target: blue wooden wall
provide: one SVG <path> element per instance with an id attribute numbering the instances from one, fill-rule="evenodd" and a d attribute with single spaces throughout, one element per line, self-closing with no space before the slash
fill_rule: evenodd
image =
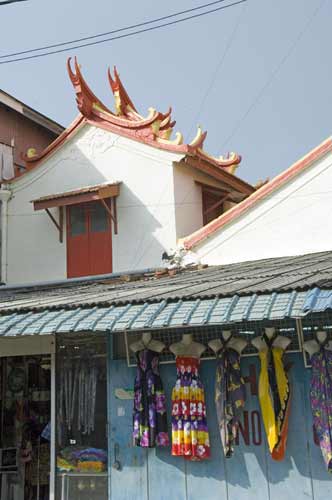
<path id="1" fill-rule="evenodd" d="M 239 436 L 239 443 L 232 458 L 224 460 L 217 425 L 213 396 L 215 373 L 215 361 L 203 361 L 201 367 L 201 377 L 204 384 L 207 401 L 207 413 L 211 445 L 212 458 L 208 461 L 191 463 L 179 457 L 171 457 L 170 448 L 146 450 L 132 447 L 131 441 L 133 400 L 118 399 L 115 394 L 116 389 L 132 389 L 136 370 L 128 367 L 125 361 L 110 361 L 109 406 L 111 461 L 115 460 L 114 453 L 114 445 L 119 446 L 118 458 L 121 464 L 121 470 L 111 469 L 111 500 L 207 500 L 211 499 L 244 500 L 324 500 L 332 497 L 332 477 L 326 472 L 319 447 L 315 444 L 312 429 L 312 421 L 308 397 L 310 370 L 304 368 L 301 354 L 293 354 L 286 357 L 292 364 L 290 375 L 293 393 L 287 451 L 287 456 L 283 462 L 274 462 L 269 456 L 259 409 L 257 390 L 259 363 L 257 357 L 242 359 L 243 375 L 247 377 L 247 404 Z M 170 415 L 170 397 L 176 374 L 174 364 L 161 366 L 161 373 L 168 401 L 168 415 Z"/>

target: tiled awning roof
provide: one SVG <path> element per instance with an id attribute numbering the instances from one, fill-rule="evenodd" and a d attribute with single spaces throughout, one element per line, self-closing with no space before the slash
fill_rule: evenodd
<path id="1" fill-rule="evenodd" d="M 210 326 L 254 321 L 275 320 L 304 317 L 308 313 L 332 309 L 332 252 L 323 252 L 315 254 L 264 260 L 180 272 L 175 276 L 156 277 L 152 270 L 135 275 L 116 274 L 42 285 L 0 288 L 0 336 L 30 335 L 87 331 L 113 331 Z"/>
<path id="2" fill-rule="evenodd" d="M 64 333 L 90 331 L 97 332 L 107 331 L 112 332 L 127 330 L 132 330 L 191 327 L 229 324 L 245 321 L 279 320 L 286 318 L 296 318 L 304 316 L 303 305 L 309 292 L 294 292 L 278 293 L 240 297 L 236 295 L 232 297 L 200 300 L 200 299 L 184 301 L 180 300 L 170 303 L 166 301 L 155 303 L 131 304 L 119 306 L 82 308 L 78 307 L 73 310 L 62 309 L 54 310 L 32 311 L 24 313 L 14 313 L 0 316 L 0 336 L 41 335 L 56 333 Z"/>
<path id="3" fill-rule="evenodd" d="M 314 254 L 270 259 L 197 269 L 190 269 L 179 272 L 174 276 L 164 276 L 157 278 L 153 271 L 134 274 L 120 273 L 95 277 L 91 279 L 67 280 L 62 282 L 20 287 L 0 287 L 0 313 L 13 312 L 24 312 L 57 309 L 70 309 L 94 307 L 106 307 L 133 304 L 158 303 L 164 300 L 170 302 L 221 298 L 267 294 L 309 290 L 315 287 L 331 289 L 332 279 L 332 252 L 322 252 Z"/>
<path id="4" fill-rule="evenodd" d="M 35 210 L 39 210 L 59 206 L 63 206 L 107 198 L 117 196 L 118 196 L 121 182 L 114 182 L 110 183 L 106 183 L 92 186 L 89 186 L 65 192 L 52 194 L 38 198 L 32 201 Z"/>

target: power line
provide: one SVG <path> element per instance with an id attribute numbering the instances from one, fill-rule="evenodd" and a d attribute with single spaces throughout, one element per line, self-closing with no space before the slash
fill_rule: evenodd
<path id="1" fill-rule="evenodd" d="M 223 144 L 222 147 L 223 149 L 229 141 L 233 138 L 240 128 L 243 122 L 248 116 L 251 112 L 256 106 L 283 66 L 292 54 L 300 41 L 304 35 L 307 31 L 310 25 L 313 20 L 317 15 L 322 8 L 326 0 L 322 0 L 318 7 L 314 11 L 308 20 L 291 45 L 286 53 L 279 62 L 274 69 L 268 79 L 259 91 L 252 102 L 249 106 L 245 112 L 241 117 L 236 123 L 231 132 Z"/>
<path id="2" fill-rule="evenodd" d="M 279 63 L 269 79 L 262 88 L 255 100 L 247 110 L 242 118 L 237 123 L 236 128 L 233 129 L 232 133 L 229 137 L 224 143 L 222 149 L 227 143 L 235 134 L 242 123 L 242 122 L 248 115 L 254 107 L 270 84 L 275 76 L 282 66 L 290 56 L 293 52 L 299 42 L 309 27 L 312 21 L 316 16 L 322 7 L 326 0 L 322 0 L 320 4 L 315 10 L 308 20 L 304 27 L 300 32 L 286 54 Z M 144 251 L 137 263 L 138 265 L 144 256 Z M 183 202 L 187 196 L 191 191 L 189 190 L 186 194 L 182 200 Z M 216 72 L 219 71 L 218 66 Z M 215 72 L 214 78 L 215 80 L 216 74 Z M 214 82 L 212 79 L 212 86 Z M 210 91 L 210 86 L 208 91 Z"/>
<path id="3" fill-rule="evenodd" d="M 98 45 L 104 43 L 129 37 L 166 27 L 180 23 L 207 15 L 216 12 L 241 4 L 248 0 L 239 0 L 232 3 L 215 8 L 201 13 L 186 17 L 166 23 L 136 31 L 117 36 L 96 41 L 65 48 L 53 51 L 45 52 L 40 54 L 36 54 L 4 61 L 0 61 L 0 65 L 39 58 L 51 55 L 65 52 L 90 46 Z M 10 57 L 5 55 L 6 56 L 0 56 L 3 58 Z"/>
<path id="4" fill-rule="evenodd" d="M 26 0 L 0 0 L 0 6 L 9 4 L 14 3 L 25 1 L 28 1 Z"/>
<path id="5" fill-rule="evenodd" d="M 199 107 L 192 125 L 188 134 L 190 136 L 196 123 L 197 123 L 205 103 L 209 95 L 215 84 L 218 75 L 223 65 L 227 55 L 231 47 L 243 16 L 245 9 L 245 5 L 238 18 L 232 31 L 228 41 L 214 72 L 212 78 L 202 99 L 201 103 Z"/>
<path id="6" fill-rule="evenodd" d="M 16 52 L 5 55 L 0 56 L 0 59 L 12 57 L 22 55 L 29 53 L 33 53 L 39 51 L 46 50 L 80 42 L 90 40 L 101 37 L 106 36 L 128 30 L 139 28 L 143 26 L 159 22 L 164 20 L 182 15 L 205 8 L 210 7 L 213 5 L 225 2 L 227 0 L 217 0 L 212 2 L 198 6 L 194 8 L 189 9 L 147 21 L 125 27 L 102 33 L 85 37 L 75 39 L 64 42 L 48 45 L 37 48 L 24 50 L 25 51 Z M 23 1 L 21 0 L 8 0 L 11 1 Z"/>
<path id="7" fill-rule="evenodd" d="M 230 49 L 236 33 L 242 18 L 245 9 L 243 8 L 242 12 L 241 12 L 228 40 L 225 49 L 222 54 L 221 58 L 218 63 L 215 71 L 212 77 L 211 81 L 203 98 L 197 114 L 196 113 L 196 118 L 193 123 L 197 122 L 199 116 L 206 100 L 215 83 L 216 79 Z M 136 260 L 132 262 L 132 267 L 136 267 L 140 263 L 144 256 L 147 250 L 151 244 L 150 240 L 146 243 L 143 252 L 142 251 L 137 259 L 138 252 L 140 251 L 147 236 L 143 233 L 138 246 L 135 253 L 136 257 Z M 187 197 L 192 192 L 193 188 L 192 186 L 186 193 L 182 199 L 181 203 L 177 203 L 176 206 L 183 205 L 185 204 L 184 201 Z M 193 128 L 192 126 L 188 135 L 190 136 Z M 151 239 L 152 241 L 153 237 L 149 239 Z"/>

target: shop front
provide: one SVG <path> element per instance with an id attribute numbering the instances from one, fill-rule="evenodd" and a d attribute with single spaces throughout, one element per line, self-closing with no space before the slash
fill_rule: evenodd
<path id="1" fill-rule="evenodd" d="M 168 346 L 181 341 L 183 335 L 193 334 L 193 340 L 205 345 L 221 337 L 222 331 L 231 328 L 235 336 L 248 342 L 261 336 L 267 328 L 275 328 L 276 333 L 288 342 L 289 346 L 284 356 L 284 365 L 288 375 L 290 391 L 288 431 L 285 453 L 281 460 L 273 458 L 267 438 L 259 392 L 261 364 L 257 351 L 252 344 L 248 343 L 241 358 L 241 370 L 246 389 L 245 404 L 240 417 L 232 455 L 227 458 L 222 444 L 215 400 L 216 372 L 217 360 L 209 348 L 201 357 L 200 376 L 205 392 L 206 416 L 209 437 L 210 457 L 202 460 L 189 460 L 184 456 L 174 456 L 172 444 L 174 421 L 174 406 L 172 395 L 177 378 L 174 355 L 167 349 L 160 356 L 160 374 L 166 396 L 169 446 L 155 446 L 150 449 L 133 445 L 133 386 L 136 373 L 135 360 L 130 350 L 130 345 L 139 341 L 141 333 L 133 332 L 124 334 L 127 345 L 127 359 L 123 359 L 119 333 L 113 334 L 114 342 L 113 355 L 109 365 L 110 379 L 109 407 L 111 427 L 109 444 L 111 465 L 109 498 L 125 500 L 155 498 L 160 500 L 172 498 L 193 500 L 222 498 L 229 500 L 243 498 L 247 500 L 286 499 L 296 498 L 300 500 L 329 498 L 332 493 L 332 479 L 322 455 L 319 439 L 314 429 L 310 399 L 311 370 L 309 358 L 303 352 L 303 333 L 306 342 L 315 338 L 316 332 L 323 329 L 331 341 L 332 322 L 330 316 L 315 316 L 302 321 L 293 320 L 250 322 L 215 327 L 163 330 L 153 332 L 153 339 L 163 342 Z"/>
<path id="2" fill-rule="evenodd" d="M 56 366 L 56 417 L 55 421 L 56 477 L 56 500 L 108 500 L 108 442 L 107 393 L 107 335 L 85 334 L 76 335 L 57 335 Z"/>
<path id="3" fill-rule="evenodd" d="M 108 498 L 108 480 L 107 465 L 108 461 L 107 430 L 107 348 L 106 335 L 58 335 L 32 336 L 0 339 L 1 353 L 0 363 L 1 385 L 0 412 L 0 437 L 1 441 L 0 456 L 0 500 L 7 500 L 103 500 Z"/>
<path id="4" fill-rule="evenodd" d="M 55 404 L 54 400 L 55 348 L 55 341 L 53 336 L 49 336 L 14 338 L 1 338 L 0 343 L 0 417 L 0 437 L 1 441 L 0 456 L 0 476 L 1 484 L 0 488 L 1 500 L 28 500 L 33 499 L 48 500 L 53 488 L 51 471 L 54 467 L 54 448 L 51 444 L 51 422 Z"/>
<path id="5" fill-rule="evenodd" d="M 311 391 L 313 372 L 309 352 L 312 346 L 332 357 L 332 292 L 327 290 L 313 290 L 196 299 L 116 304 L 80 305 L 52 308 L 54 297 L 49 298 L 48 309 L 17 312 L 7 311 L 0 318 L 1 388 L 0 411 L 0 500 L 167 500 L 235 499 L 258 500 L 291 499 L 296 491 L 297 500 L 322 500 L 332 495 L 332 482 L 327 458 L 332 449 L 323 455 L 320 429 L 313 429 L 312 407 L 318 404 Z M 241 392 L 233 400 L 239 409 L 232 439 L 220 432 L 222 408 L 220 401 L 227 401 L 220 376 L 220 362 L 227 347 L 239 357 L 224 373 L 225 378 L 233 371 L 241 375 Z M 275 444 L 267 431 L 271 415 L 266 412 L 266 400 L 278 393 L 279 402 L 273 399 L 274 426 L 277 438 Z M 318 383 L 329 383 L 329 375 L 324 372 Z M 186 399 L 186 389 L 194 391 L 195 397 Z M 274 365 L 276 385 L 269 375 Z M 329 408 L 330 388 L 325 386 Z M 327 418 L 325 431 L 332 429 Z M 188 442 L 184 431 L 190 429 Z M 327 435 L 328 447 L 332 441 Z"/>

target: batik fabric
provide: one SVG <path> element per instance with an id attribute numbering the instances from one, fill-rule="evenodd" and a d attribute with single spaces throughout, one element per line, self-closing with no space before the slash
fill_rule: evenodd
<path id="1" fill-rule="evenodd" d="M 169 446 L 169 439 L 167 431 L 166 401 L 162 383 L 159 371 L 159 358 L 157 353 L 148 349 L 137 352 L 137 369 L 134 388 L 133 430 L 133 441 L 135 446 L 150 448 L 157 446 Z"/>
<path id="2" fill-rule="evenodd" d="M 183 456 L 189 460 L 202 460 L 210 457 L 210 445 L 207 425 L 206 414 L 205 398 L 203 385 L 199 377 L 199 359 L 191 357 L 176 357 L 177 379 L 172 392 L 172 455 Z"/>
<path id="3" fill-rule="evenodd" d="M 259 351 L 261 366 L 259 381 L 259 398 L 262 416 L 267 439 L 270 452 L 273 459 L 278 461 L 283 460 L 286 450 L 287 439 L 290 408 L 290 387 L 283 361 L 284 349 L 273 345 L 273 339 L 271 340 L 264 335 L 263 337 L 266 344 L 266 348 Z"/>
<path id="4" fill-rule="evenodd" d="M 318 438 L 321 450 L 328 472 L 332 473 L 332 352 L 323 347 L 311 356 L 312 370 L 310 390 L 310 399 L 313 417 L 314 429 Z"/>
<path id="5" fill-rule="evenodd" d="M 235 441 L 238 429 L 240 417 L 241 417 L 245 403 L 246 396 L 245 383 L 241 374 L 240 363 L 240 354 L 235 350 L 226 346 L 217 353 L 217 364 L 215 386 L 215 402 L 221 440 L 224 453 L 226 458 L 230 458 L 233 454 Z"/>

